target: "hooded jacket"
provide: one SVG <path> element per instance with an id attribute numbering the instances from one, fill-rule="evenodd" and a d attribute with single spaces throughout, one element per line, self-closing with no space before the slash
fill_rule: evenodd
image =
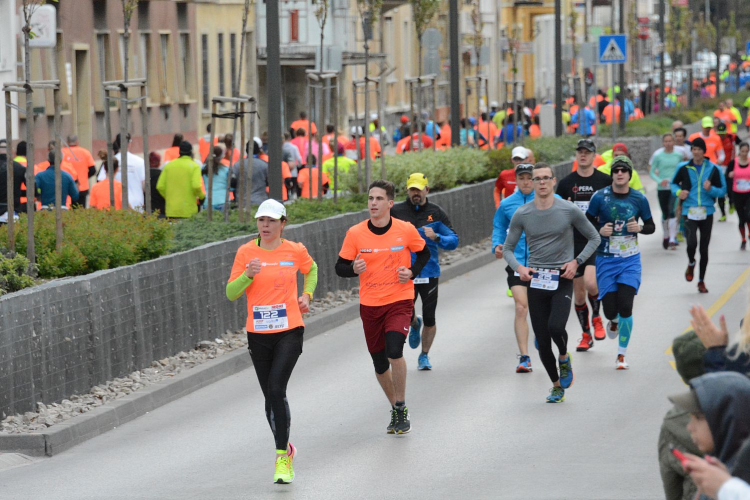
<path id="1" fill-rule="evenodd" d="M 721 170 L 706 158 L 700 166 L 695 166 L 691 161 L 680 163 L 671 182 L 671 191 L 677 197 L 680 191 L 689 190 L 688 196 L 682 203 L 682 215 L 687 216 L 690 207 L 705 207 L 707 215 L 712 215 L 715 211 L 715 199 L 726 195 L 726 182 Z M 711 181 L 711 186 L 709 190 L 704 189 L 703 183 L 707 180 Z"/>
<path id="2" fill-rule="evenodd" d="M 430 252 L 430 259 L 416 278 L 434 278 L 440 276 L 439 255 L 438 249 L 453 250 L 457 248 L 460 239 L 454 230 L 448 217 L 441 207 L 427 200 L 424 205 L 414 205 L 408 198 L 404 202 L 395 204 L 391 210 L 391 216 L 410 223 L 414 225 L 424 240 Z M 431 227 L 439 237 L 436 242 L 425 236 L 424 227 Z M 416 260 L 416 254 L 412 252 L 412 266 Z"/>
<path id="3" fill-rule="evenodd" d="M 735 459 L 743 443 L 750 435 L 750 378 L 730 371 L 721 373 L 710 373 L 694 379 L 690 383 L 698 399 L 701 408 L 704 414 L 714 441 L 714 455 L 730 469 L 734 466 Z"/>
<path id="4" fill-rule="evenodd" d="M 511 219 L 519 207 L 534 200 L 535 194 L 533 190 L 525 196 L 520 190 L 516 190 L 513 194 L 502 200 L 495 214 L 493 222 L 492 243 L 491 250 L 493 254 L 498 245 L 504 245 L 507 235 Z M 528 267 L 528 262 L 529 250 L 526 241 L 525 233 L 522 233 L 514 251 L 514 255 L 521 265 Z"/>

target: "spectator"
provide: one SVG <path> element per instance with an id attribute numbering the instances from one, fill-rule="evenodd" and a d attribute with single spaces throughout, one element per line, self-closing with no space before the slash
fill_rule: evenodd
<path id="1" fill-rule="evenodd" d="M 68 173 L 73 179 L 77 186 L 78 185 L 79 179 L 77 169 L 70 163 L 61 159 L 60 164 L 61 170 Z M 34 173 L 35 175 L 46 170 L 50 165 L 50 161 L 44 161 L 34 166 Z M 53 140 L 48 142 L 48 152 L 55 152 L 56 146 L 56 142 Z M 72 199 L 69 197 L 65 197 L 65 204 L 67 208 L 71 208 L 72 204 Z"/>
<path id="2" fill-rule="evenodd" d="M 104 180 L 95 184 L 91 190 L 90 208 L 104 210 L 111 208 L 110 184 L 108 175 Z M 114 180 L 115 210 L 122 210 L 122 189 L 121 182 Z M 102 161 L 102 167 L 106 172 L 108 167 L 107 152 L 104 149 L 97 154 Z M 119 164 L 118 160 L 113 158 L 112 163 L 113 173 L 117 173 L 119 169 Z"/>
<path id="3" fill-rule="evenodd" d="M 230 174 L 230 168 L 222 163 L 214 168 L 212 187 L 212 204 L 214 210 L 223 211 L 225 203 Z M 204 165 L 202 171 L 203 184 L 207 190 L 209 185 L 208 172 L 208 160 Z M 214 156 L 222 159 L 224 151 L 221 146 L 214 146 Z M 207 209 L 208 205 L 208 196 L 205 197 L 202 208 Z M 231 181 L 231 187 L 234 188 L 237 180 L 233 177 Z"/>
<path id="4" fill-rule="evenodd" d="M 676 406 L 690 414 L 690 420 L 687 427 L 693 441 L 702 454 L 713 455 L 730 469 L 736 464 L 739 450 L 750 435 L 750 398 L 750 380 L 746 376 L 731 372 L 709 373 L 691 380 L 689 391 L 669 397 Z M 702 495 L 701 500 L 710 498 Z"/>
<path id="5" fill-rule="evenodd" d="M 245 151 L 249 154 L 251 146 L 253 151 L 252 162 L 250 165 L 250 158 L 243 158 L 245 178 L 243 179 L 246 194 L 248 189 L 251 185 L 250 197 L 245 199 L 244 203 L 246 207 L 253 205 L 258 205 L 269 198 L 266 189 L 268 186 L 268 163 L 259 158 L 261 151 L 262 143 L 260 139 L 256 137 L 253 141 L 248 141 Z M 239 178 L 239 173 L 240 165 L 238 161 L 232 167 L 232 174 L 234 178 Z M 249 168 L 252 164 L 252 169 Z"/>
<path id="6" fill-rule="evenodd" d="M 306 157 L 302 156 L 302 152 L 305 144 L 308 140 L 305 136 L 305 131 L 301 128 L 296 130 L 294 138 L 290 141 L 298 150 L 300 154 L 301 160 L 300 165 L 305 164 L 307 160 Z"/>
<path id="7" fill-rule="evenodd" d="M 317 128 L 314 122 L 310 122 L 307 118 L 307 114 L 305 111 L 301 111 L 299 115 L 300 118 L 292 123 L 290 127 L 293 131 L 303 130 L 303 136 L 306 136 L 308 131 L 308 126 L 310 129 L 310 134 L 317 134 Z"/>
<path id="8" fill-rule="evenodd" d="M 15 161 L 9 161 L 8 156 L 8 147 L 6 139 L 0 139 L 0 220 L 5 213 L 5 219 L 0 221 L 1 222 L 7 221 L 7 192 L 7 172 L 8 168 L 13 168 L 13 196 L 14 212 L 17 213 L 27 210 L 25 206 L 22 207 L 21 196 L 23 193 L 22 186 L 24 185 L 25 169 L 21 164 Z"/>
<path id="9" fill-rule="evenodd" d="M 164 166 L 157 183 L 157 189 L 167 202 L 165 211 L 168 218 L 188 218 L 197 213 L 198 209 L 195 199 L 202 200 L 206 197 L 201 185 L 200 165 L 192 159 L 192 145 L 184 140 L 180 146 L 180 157 L 170 162 Z"/>
<path id="10" fill-rule="evenodd" d="M 174 135 L 172 145 L 171 147 L 165 150 L 164 155 L 164 164 L 168 163 L 173 160 L 179 158 L 180 154 L 180 145 L 183 141 L 183 136 L 180 132 Z"/>
<path id="11" fill-rule="evenodd" d="M 207 134 L 199 138 L 198 145 L 199 143 L 199 153 L 201 160 L 201 162 L 205 162 L 206 159 L 210 150 L 209 145 L 211 129 L 211 124 L 209 123 L 206 128 Z M 220 142 L 218 136 L 214 136 L 214 146 Z"/>
<path id="12" fill-rule="evenodd" d="M 161 172 L 161 156 L 155 152 L 151 152 L 149 155 L 150 179 L 151 205 L 153 213 L 158 213 L 158 218 L 165 218 L 166 204 L 165 200 L 156 188 Z"/>
<path id="13" fill-rule="evenodd" d="M 70 134 L 67 138 L 67 147 L 63 148 L 63 160 L 73 166 L 77 173 L 78 181 L 79 197 L 77 206 L 85 207 L 90 188 L 89 178 L 94 176 L 96 171 L 95 161 L 90 151 L 80 146 L 78 137 Z"/>
<path id="14" fill-rule="evenodd" d="M 681 451 L 699 455 L 700 451 L 693 443 L 687 428 L 691 415 L 685 410 L 674 406 L 667 413 L 663 420 L 658 441 L 658 456 L 662 481 L 666 500 L 694 500 L 697 489 L 694 483 L 679 461 L 671 452 L 671 446 L 675 446 Z M 686 385 L 691 380 L 704 374 L 702 358 L 706 350 L 693 330 L 675 338 L 672 345 L 672 349 L 675 360 L 676 370 Z"/>
<path id="15" fill-rule="evenodd" d="M 37 190 L 37 195 L 43 208 L 47 207 L 51 208 L 55 206 L 56 199 L 55 194 L 55 151 L 50 151 L 48 155 L 48 165 L 45 170 L 35 175 L 35 182 Z M 78 199 L 78 191 L 76 183 L 71 175 L 67 172 L 61 170 L 62 194 L 63 200 L 67 195 L 75 203 Z M 64 205 L 63 208 L 68 209 Z"/>
<path id="16" fill-rule="evenodd" d="M 318 164 L 321 157 L 319 154 L 319 140 L 317 134 L 313 132 L 312 137 L 312 155 L 316 160 L 315 164 Z M 310 141 L 306 138 L 302 143 L 302 148 L 300 151 L 301 156 L 303 159 L 303 163 L 307 164 L 308 158 L 308 154 L 310 147 Z M 323 146 L 323 150 L 322 154 L 325 156 L 331 152 L 328 144 L 324 142 L 322 146 Z M 371 137 L 371 145 L 373 142 L 377 145 L 377 140 Z"/>
<path id="17" fill-rule="evenodd" d="M 225 154 L 224 158 L 228 159 L 228 164 L 231 165 L 239 161 L 241 154 L 239 148 L 233 147 L 234 141 L 233 136 L 230 132 L 224 136 L 223 143 L 225 147 Z"/>
<path id="18" fill-rule="evenodd" d="M 724 316 L 720 316 L 720 328 L 713 323 L 703 307 L 698 305 L 691 308 L 690 313 L 692 317 L 691 325 L 707 350 L 704 356 L 704 365 L 706 372 L 732 371 L 740 373 L 750 377 L 750 306 L 746 312 L 735 340 L 730 343 L 727 325 Z"/>
<path id="19" fill-rule="evenodd" d="M 12 161 L 19 163 L 25 167 L 27 166 L 27 157 L 26 159 L 27 151 L 27 143 L 24 141 L 18 141 L 16 148 L 16 154 Z"/>
<path id="20" fill-rule="evenodd" d="M 337 176 L 339 185 L 338 192 L 341 192 L 342 179 L 346 176 L 352 167 L 356 168 L 356 161 L 350 159 L 345 156 L 345 149 L 341 144 L 337 144 L 337 161 L 332 158 L 326 160 L 323 164 L 324 180 L 326 175 L 327 175 L 330 180 L 330 187 L 335 190 L 336 189 L 335 181 Z M 337 175 L 334 175 L 335 166 L 338 170 Z M 330 145 L 334 145 L 333 141 Z"/>
<path id="21" fill-rule="evenodd" d="M 315 163 L 315 158 L 313 157 L 312 169 L 305 167 L 299 171 L 298 178 L 298 196 L 302 198 L 317 198 L 319 192 L 318 188 L 319 178 L 319 170 Z M 323 194 L 325 195 L 328 191 L 330 184 L 329 178 L 327 173 L 323 172 L 323 176 L 322 180 L 323 186 Z"/>
<path id="22" fill-rule="evenodd" d="M 408 140 L 404 147 L 404 151 L 418 151 L 421 149 L 428 149 L 432 147 L 432 140 L 429 136 L 424 133 L 426 129 L 426 123 L 420 123 L 421 131 L 421 146 L 420 143 L 420 134 L 416 132 L 411 134 L 409 142 Z M 362 144 L 364 139 L 361 139 Z"/>
<path id="23" fill-rule="evenodd" d="M 693 455 L 687 455 L 686 467 L 697 485 L 702 498 L 708 497 L 720 500 L 743 500 L 750 499 L 750 486 L 747 479 L 743 480 L 733 472 L 731 477 L 726 466 L 712 457 L 701 458 Z"/>
<path id="24" fill-rule="evenodd" d="M 145 201 L 144 191 L 145 181 L 145 163 L 143 159 L 128 150 L 127 157 L 127 173 L 126 173 L 128 184 L 128 203 L 129 207 L 142 212 Z M 122 165 L 121 150 L 121 138 L 119 133 L 112 145 L 115 160 L 116 158 L 121 166 Z M 97 179 L 101 181 L 108 176 L 105 169 L 100 169 Z M 122 168 L 115 175 L 115 180 L 122 181 Z M 132 142 L 130 134 L 125 135 L 129 144 Z"/>
<path id="25" fill-rule="evenodd" d="M 475 119 L 470 117 L 467 125 L 467 118 L 462 118 L 460 122 L 460 145 L 463 146 L 475 147 L 477 142 L 477 132 L 475 128 L 474 129 Z M 470 121 L 474 120 L 474 122 Z"/>

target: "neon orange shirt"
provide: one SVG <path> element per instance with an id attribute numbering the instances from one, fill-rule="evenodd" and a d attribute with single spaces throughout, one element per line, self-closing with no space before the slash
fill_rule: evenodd
<path id="1" fill-rule="evenodd" d="M 78 185 L 79 191 L 87 191 L 89 188 L 89 179 L 88 170 L 90 166 L 95 166 L 95 162 L 90 152 L 84 148 L 77 146 L 63 148 L 63 161 L 71 164 L 76 170 L 78 174 Z"/>
<path id="2" fill-rule="evenodd" d="M 174 146 L 165 150 L 163 158 L 163 165 L 171 161 L 180 157 L 179 150 L 179 146 Z"/>
<path id="3" fill-rule="evenodd" d="M 89 200 L 90 208 L 104 210 L 111 207 L 110 200 L 109 179 L 105 179 L 99 182 L 92 187 Z M 121 182 L 114 180 L 115 205 L 115 209 L 118 210 L 122 209 L 122 187 Z"/>
<path id="4" fill-rule="evenodd" d="M 414 284 L 410 281 L 404 284 L 398 282 L 398 267 L 411 267 L 411 252 L 418 252 L 424 248 L 425 242 L 411 223 L 392 218 L 392 227 L 383 235 L 377 235 L 369 231 L 367 219 L 352 227 L 347 232 L 339 256 L 352 261 L 359 255 L 367 263 L 367 269 L 359 275 L 360 285 L 360 304 L 368 306 L 381 306 L 404 300 L 414 300 Z"/>
<path id="5" fill-rule="evenodd" d="M 701 137 L 705 141 L 707 150 L 705 156 L 713 163 L 718 165 L 717 158 L 717 152 L 723 149 L 723 144 L 719 136 L 712 130 L 708 137 L 704 137 L 701 132 L 696 132 L 689 137 L 689 141 L 692 143 L 696 138 Z"/>
<path id="6" fill-rule="evenodd" d="M 309 125 L 311 134 L 317 134 L 317 128 L 314 122 L 309 122 L 309 120 L 300 120 L 293 121 L 290 127 L 296 133 L 297 130 L 301 128 L 305 131 L 305 135 L 309 134 L 308 133 L 308 123 Z"/>
<path id="7" fill-rule="evenodd" d="M 297 272 L 309 274 L 313 261 L 304 244 L 283 240 L 279 247 L 273 250 L 260 249 L 255 239 L 240 247 L 236 254 L 229 281 L 232 282 L 245 272 L 247 263 L 256 258 L 260 259 L 263 267 L 246 290 L 248 318 L 246 324 L 247 331 L 262 334 L 293 329 L 304 325 L 298 303 Z"/>
<path id="8" fill-rule="evenodd" d="M 297 183 L 301 190 L 301 198 L 310 198 L 310 184 L 312 184 L 312 197 L 315 198 L 318 196 L 318 168 L 312 168 L 312 176 L 309 168 L 303 168 L 298 172 Z M 322 181 L 324 185 L 330 182 L 328 174 L 324 171 Z M 310 181 L 310 177 L 312 177 L 312 181 Z"/>

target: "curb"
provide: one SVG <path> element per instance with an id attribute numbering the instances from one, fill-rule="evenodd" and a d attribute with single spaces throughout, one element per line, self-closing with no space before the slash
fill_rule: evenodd
<path id="1" fill-rule="evenodd" d="M 245 349 L 239 349 L 197 366 L 168 379 L 153 384 L 124 397 L 107 403 L 88 412 L 54 425 L 44 433 L 0 434 L 0 453 L 12 452 L 32 456 L 53 456 L 83 442 L 109 431 L 134 419 L 206 386 L 237 373 L 251 366 L 251 361 Z M 359 302 L 352 302 L 329 310 L 306 321 L 305 340 L 344 324 L 359 317 Z M 460 276 L 494 261 L 495 257 L 489 252 L 482 253 L 463 259 L 447 267 L 440 277 L 443 282 Z"/>

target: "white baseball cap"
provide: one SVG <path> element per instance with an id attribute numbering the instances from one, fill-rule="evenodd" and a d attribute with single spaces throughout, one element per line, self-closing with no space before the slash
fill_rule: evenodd
<path id="1" fill-rule="evenodd" d="M 269 199 L 261 203 L 254 217 L 257 219 L 261 217 L 268 217 L 279 220 L 283 217 L 286 217 L 286 210 L 285 206 L 281 203 L 273 199 Z"/>
<path id="2" fill-rule="evenodd" d="M 258 137 L 254 137 L 254 143 L 259 147 L 257 148 L 262 149 L 263 143 L 262 145 L 262 140 Z"/>
<path id="3" fill-rule="evenodd" d="M 511 159 L 524 159 L 528 158 L 528 150 L 525 148 L 521 146 L 516 146 L 512 151 Z"/>
<path id="4" fill-rule="evenodd" d="M 370 118 L 372 120 L 374 120 L 378 118 L 378 114 L 376 113 L 371 113 Z"/>
<path id="5" fill-rule="evenodd" d="M 359 134 L 359 135 L 363 135 L 363 131 L 362 127 L 356 126 L 352 126 L 350 132 L 351 135 L 353 136 Z"/>

